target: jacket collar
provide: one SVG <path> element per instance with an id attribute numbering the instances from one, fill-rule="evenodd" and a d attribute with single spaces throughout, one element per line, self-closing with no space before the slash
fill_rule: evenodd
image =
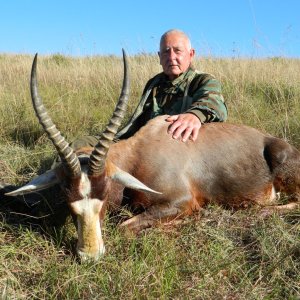
<path id="1" fill-rule="evenodd" d="M 184 91 L 186 86 L 186 83 L 191 74 L 194 73 L 194 68 L 190 67 L 189 66 L 188 70 L 183 73 L 178 77 L 173 80 L 169 80 L 169 79 L 166 74 L 162 73 L 161 74 L 161 82 L 162 86 L 164 86 L 165 93 L 172 94 L 178 93 L 179 90 Z"/>

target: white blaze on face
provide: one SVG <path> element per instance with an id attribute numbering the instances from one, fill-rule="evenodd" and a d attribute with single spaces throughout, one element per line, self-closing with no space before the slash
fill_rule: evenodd
<path id="1" fill-rule="evenodd" d="M 79 191 L 83 199 L 70 203 L 71 208 L 76 215 L 77 219 L 78 229 L 77 227 L 78 237 L 77 250 L 78 254 L 82 260 L 92 259 L 97 260 L 105 251 L 105 249 L 102 237 L 100 219 L 99 217 L 103 202 L 98 199 L 91 199 L 87 196 L 90 194 L 91 188 L 89 180 L 86 174 L 82 173 Z"/>

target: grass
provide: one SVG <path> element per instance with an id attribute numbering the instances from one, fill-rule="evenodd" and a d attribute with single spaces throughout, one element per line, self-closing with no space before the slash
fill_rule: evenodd
<path id="1" fill-rule="evenodd" d="M 273 215 L 266 219 L 257 218 L 257 210 L 230 211 L 217 206 L 211 206 L 174 227 L 162 226 L 145 231 L 138 237 L 129 237 L 120 232 L 113 217 L 106 217 L 104 231 L 107 253 L 99 262 L 91 264 L 80 264 L 74 254 L 76 231 L 62 195 L 54 188 L 42 193 L 16 198 L 7 198 L 0 194 L 0 294 L 2 299 L 300 299 L 300 234 L 299 209 L 284 216 Z M 287 140 L 300 149 L 299 129 L 300 111 L 299 60 L 279 58 L 267 59 L 236 59 L 196 58 L 195 65 L 198 69 L 211 73 L 221 80 L 231 122 L 247 124 Z M 51 116 L 68 141 L 85 134 L 99 134 L 109 119 L 120 91 L 123 70 L 120 58 L 113 56 L 97 56 L 77 58 L 55 55 L 38 57 L 38 76 L 40 92 Z M 0 151 L 1 155 L 0 170 L 1 181 L 13 184 L 22 184 L 50 167 L 55 155 L 53 147 L 38 124 L 31 105 L 29 90 L 29 76 L 32 60 L 31 56 L 0 54 Z M 129 58 L 131 83 L 131 95 L 127 118 L 132 114 L 147 79 L 161 70 L 156 56 L 142 54 Z"/>

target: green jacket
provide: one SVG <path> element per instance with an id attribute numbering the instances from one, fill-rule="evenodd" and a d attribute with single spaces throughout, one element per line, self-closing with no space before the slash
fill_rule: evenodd
<path id="1" fill-rule="evenodd" d="M 126 126 L 116 134 L 116 139 L 124 139 L 130 137 L 151 119 L 159 115 L 173 115 L 187 112 L 195 114 L 199 118 L 202 123 L 209 122 L 221 122 L 227 120 L 227 109 L 221 91 L 221 84 L 212 75 L 200 72 L 190 67 L 188 70 L 172 81 L 170 81 L 164 73 L 160 73 L 148 81 L 145 87 L 140 101 L 133 115 Z"/>

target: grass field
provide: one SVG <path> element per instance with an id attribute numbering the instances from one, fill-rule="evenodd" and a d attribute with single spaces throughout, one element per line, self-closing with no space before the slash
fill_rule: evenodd
<path id="1" fill-rule="evenodd" d="M 99 262 L 91 264 L 80 264 L 74 255 L 76 231 L 63 198 L 57 187 L 43 193 L 14 199 L 0 196 L 0 299 L 243 299 L 300 299 L 300 210 L 291 212 L 283 216 L 273 215 L 265 219 L 257 218 L 257 210 L 232 211 L 216 206 L 210 206 L 181 224 L 173 227 L 163 226 L 147 230 L 138 237 L 125 236 L 117 229 L 115 217 L 106 218 L 104 232 L 107 253 Z M 236 59 L 197 58 L 195 62 L 197 69 L 213 74 L 222 82 L 223 92 L 229 112 L 229 122 L 246 124 L 284 139 L 300 149 L 300 60 L 279 58 L 265 59 Z M 85 134 L 99 134 L 109 119 L 121 89 L 123 66 L 120 58 L 113 56 L 99 56 L 76 58 L 56 55 L 39 57 L 38 66 L 39 89 L 49 113 L 60 130 L 69 142 Z M 0 175 L 3 182 L 20 185 L 49 168 L 56 154 L 52 145 L 38 123 L 31 105 L 29 86 L 30 69 L 33 57 L 25 55 L 12 55 L 0 54 Z M 131 85 L 130 102 L 126 119 L 132 114 L 147 80 L 161 70 L 157 57 L 149 55 L 138 55 L 129 58 Z"/>

